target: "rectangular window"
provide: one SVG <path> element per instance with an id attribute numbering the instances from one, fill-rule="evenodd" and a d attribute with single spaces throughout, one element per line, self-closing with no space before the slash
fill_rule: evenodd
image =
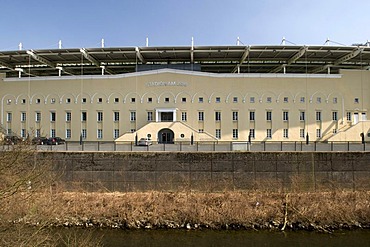
<path id="1" fill-rule="evenodd" d="M 87 101 L 87 99 L 86 98 L 82 98 L 82 102 L 84 105 Z"/>
<path id="2" fill-rule="evenodd" d="M 305 121 L 305 111 L 300 111 L 299 120 L 301 121 Z"/>
<path id="3" fill-rule="evenodd" d="M 272 102 L 272 98 L 271 97 L 267 97 L 267 103 L 271 103 Z"/>
<path id="4" fill-rule="evenodd" d="M 120 115 L 118 111 L 114 111 L 113 116 L 113 118 L 114 122 L 118 122 L 120 117 Z"/>
<path id="5" fill-rule="evenodd" d="M 56 130 L 55 129 L 51 129 L 50 132 L 50 137 L 55 137 L 56 135 Z"/>
<path id="6" fill-rule="evenodd" d="M 232 120 L 234 121 L 238 121 L 238 112 L 237 111 L 233 111 L 232 114 Z"/>
<path id="7" fill-rule="evenodd" d="M 153 121 L 153 113 L 154 112 L 150 111 L 148 112 L 147 113 L 147 121 L 149 122 Z"/>
<path id="8" fill-rule="evenodd" d="M 317 138 L 321 138 L 321 129 L 316 129 L 316 136 Z"/>
<path id="9" fill-rule="evenodd" d="M 253 139 L 255 138 L 255 129 L 250 129 L 249 132 L 250 138 Z"/>
<path id="10" fill-rule="evenodd" d="M 115 139 L 117 139 L 119 136 L 119 129 L 114 129 L 114 134 L 113 132 L 114 138 Z"/>
<path id="11" fill-rule="evenodd" d="M 21 129 L 21 136 L 22 138 L 26 138 L 26 130 L 25 129 Z"/>
<path id="12" fill-rule="evenodd" d="M 102 98 L 98 98 L 97 102 L 100 103 L 104 102 L 103 101 L 103 99 Z"/>
<path id="13" fill-rule="evenodd" d="M 71 139 L 71 129 L 66 129 L 66 134 L 65 138 L 67 139 Z"/>
<path id="14" fill-rule="evenodd" d="M 255 103 L 255 97 L 250 97 L 250 103 Z"/>
<path id="15" fill-rule="evenodd" d="M 136 121 L 136 112 L 135 111 L 131 111 L 130 114 L 130 121 L 133 121 L 131 122 Z"/>
<path id="16" fill-rule="evenodd" d="M 21 122 L 25 122 L 26 120 L 26 112 L 21 112 Z"/>
<path id="17" fill-rule="evenodd" d="M 233 139 L 238 139 L 238 129 L 233 129 L 232 133 L 233 137 Z"/>
<path id="18" fill-rule="evenodd" d="M 7 122 L 12 122 L 12 112 L 8 112 L 7 115 Z"/>
<path id="19" fill-rule="evenodd" d="M 221 101 L 220 97 L 216 97 L 216 103 L 220 103 Z"/>
<path id="20" fill-rule="evenodd" d="M 187 112 L 182 112 L 181 115 L 181 120 L 185 122 L 187 121 Z"/>
<path id="21" fill-rule="evenodd" d="M 134 98 L 131 98 L 131 103 L 135 103 L 136 102 L 136 98 L 132 97 Z"/>
<path id="22" fill-rule="evenodd" d="M 301 103 L 304 103 L 305 101 L 305 97 L 301 97 L 300 100 Z"/>
<path id="23" fill-rule="evenodd" d="M 221 129 L 216 129 L 216 133 L 214 134 L 216 134 L 216 138 L 219 139 L 221 139 Z"/>
<path id="24" fill-rule="evenodd" d="M 35 115 L 35 121 L 39 123 L 40 121 L 41 123 L 41 112 L 36 112 Z"/>
<path id="25" fill-rule="evenodd" d="M 169 102 L 169 98 L 167 96 L 165 99 L 166 104 L 167 103 Z"/>
<path id="26" fill-rule="evenodd" d="M 337 98 L 335 96 L 333 99 L 333 104 L 337 104 Z"/>
<path id="27" fill-rule="evenodd" d="M 23 104 L 27 103 L 26 102 L 26 99 L 22 99 L 21 102 Z"/>
<path id="28" fill-rule="evenodd" d="M 321 97 L 317 97 L 317 103 L 321 103 Z"/>
<path id="29" fill-rule="evenodd" d="M 71 98 L 67 98 L 66 101 L 67 104 L 70 104 L 71 102 Z"/>
<path id="30" fill-rule="evenodd" d="M 217 121 L 221 121 L 221 112 L 217 111 L 215 113 L 215 120 Z"/>
<path id="31" fill-rule="evenodd" d="M 66 112 L 66 122 L 71 122 L 71 112 Z"/>
<path id="32" fill-rule="evenodd" d="M 347 121 L 353 121 L 351 120 L 352 116 L 351 118 L 351 112 L 347 112 L 346 115 Z"/>
<path id="33" fill-rule="evenodd" d="M 103 137 L 103 130 L 102 129 L 98 129 L 97 132 L 97 139 L 102 139 Z"/>
<path id="34" fill-rule="evenodd" d="M 50 120 L 51 122 L 55 122 L 56 120 L 56 112 L 50 112 Z"/>
<path id="35" fill-rule="evenodd" d="M 358 104 L 359 102 L 359 98 L 355 98 L 354 101 L 355 104 Z"/>
<path id="36" fill-rule="evenodd" d="M 203 103 L 204 102 L 204 98 L 203 97 L 199 97 L 198 100 L 199 103 Z"/>
<path id="37" fill-rule="evenodd" d="M 321 112 L 320 111 L 316 111 L 316 121 L 321 121 Z"/>
<path id="38" fill-rule="evenodd" d="M 332 114 L 332 120 L 334 121 L 338 121 L 338 112 L 337 111 L 333 111 Z"/>
<path id="39" fill-rule="evenodd" d="M 285 138 L 289 138 L 288 133 L 288 129 L 283 129 L 283 137 Z"/>
<path id="40" fill-rule="evenodd" d="M 41 129 L 36 129 L 35 136 L 36 137 L 40 137 L 41 135 Z"/>
<path id="41" fill-rule="evenodd" d="M 187 100 L 186 97 L 183 97 L 181 101 L 183 102 L 181 103 L 186 103 Z"/>
<path id="42" fill-rule="evenodd" d="M 114 98 L 114 103 L 118 103 L 119 102 L 119 98 Z"/>
<path id="43" fill-rule="evenodd" d="M 267 129 L 266 132 L 266 137 L 269 139 L 273 138 L 272 137 L 272 130 L 271 129 Z"/>
<path id="44" fill-rule="evenodd" d="M 233 103 L 237 103 L 238 101 L 238 97 L 233 97 Z"/>
<path id="45" fill-rule="evenodd" d="M 87 129 L 82 129 L 82 134 L 81 132 L 82 138 L 83 139 L 87 139 Z"/>
<path id="46" fill-rule="evenodd" d="M 266 114 L 266 119 L 267 121 L 271 121 L 272 119 L 272 112 L 271 111 L 267 111 Z"/>
<path id="47" fill-rule="evenodd" d="M 204 113 L 205 112 L 202 111 L 198 112 L 198 121 L 204 121 Z"/>
<path id="48" fill-rule="evenodd" d="M 36 104 L 40 104 L 41 103 L 41 99 L 37 98 L 39 99 L 36 99 Z"/>
<path id="49" fill-rule="evenodd" d="M 287 111 L 283 111 L 283 121 L 288 121 L 289 119 L 289 112 Z"/>
<path id="50" fill-rule="evenodd" d="M 153 101 L 152 97 L 149 97 L 147 101 L 148 103 L 152 103 Z"/>
<path id="51" fill-rule="evenodd" d="M 288 97 L 284 97 L 283 99 L 284 103 L 288 103 L 289 99 L 288 101 Z"/>
<path id="52" fill-rule="evenodd" d="M 305 138 L 305 130 L 304 129 L 300 129 L 300 135 L 299 133 L 300 137 L 301 138 Z"/>
<path id="53" fill-rule="evenodd" d="M 86 122 L 87 120 L 87 112 L 83 111 L 82 113 L 81 111 L 81 120 L 82 122 Z"/>
<path id="54" fill-rule="evenodd" d="M 99 112 L 101 111 L 97 112 L 97 120 L 98 122 L 102 122 L 103 120 L 103 112 Z"/>
<path id="55" fill-rule="evenodd" d="M 250 111 L 249 114 L 250 121 L 255 121 L 255 111 Z"/>

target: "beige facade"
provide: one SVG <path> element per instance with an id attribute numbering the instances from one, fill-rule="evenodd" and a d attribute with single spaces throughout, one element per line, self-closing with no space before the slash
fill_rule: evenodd
<path id="1" fill-rule="evenodd" d="M 0 75 L 1 126 L 7 134 L 50 136 L 59 136 L 70 141 L 79 141 L 81 134 L 86 141 L 135 141 L 135 138 L 149 137 L 154 141 L 165 142 L 218 140 L 223 141 L 248 141 L 249 137 L 254 141 L 305 141 L 308 133 L 309 141 L 361 141 L 360 133 L 364 133 L 366 140 L 370 139 L 368 135 L 370 125 L 367 119 L 369 104 L 370 71 L 361 70 L 341 70 L 339 74 L 249 74 L 211 73 L 165 69 L 142 72 L 137 72 L 118 75 L 86 76 L 27 77 L 19 78 L 6 78 L 4 74 Z"/>

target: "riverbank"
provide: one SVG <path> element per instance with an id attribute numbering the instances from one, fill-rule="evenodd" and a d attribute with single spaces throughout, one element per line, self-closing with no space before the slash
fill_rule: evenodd
<path id="1" fill-rule="evenodd" d="M 152 191 L 148 192 L 108 193 L 65 192 L 25 193 L 15 195 L 6 199 L 2 209 L 12 214 L 2 215 L 2 221 L 12 222 L 20 224 L 65 227 L 88 227 L 134 229 L 248 229 L 303 230 L 332 231 L 338 229 L 345 229 L 370 228 L 370 191 L 340 191 L 334 190 L 330 192 L 298 192 L 282 193 L 263 191 L 229 191 L 213 193 L 199 192 L 164 192 Z"/>

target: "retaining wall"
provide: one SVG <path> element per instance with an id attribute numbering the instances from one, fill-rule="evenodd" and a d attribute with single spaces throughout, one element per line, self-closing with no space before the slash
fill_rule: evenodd
<path id="1" fill-rule="evenodd" d="M 61 179 L 66 185 L 68 189 L 81 189 L 91 191 L 103 190 L 110 191 L 176 190 L 186 190 L 191 189 L 209 191 L 232 189 L 306 190 L 310 191 L 335 188 L 339 188 L 355 190 L 370 189 L 370 152 L 188 152 L 52 152 L 37 152 L 37 160 L 51 162 L 54 170 L 61 174 Z"/>

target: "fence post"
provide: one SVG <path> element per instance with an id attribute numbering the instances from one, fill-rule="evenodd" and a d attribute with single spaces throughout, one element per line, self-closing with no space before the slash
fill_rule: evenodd
<path id="1" fill-rule="evenodd" d="M 281 143 L 280 147 L 280 151 L 283 151 L 283 142 L 281 140 L 280 145 Z"/>
<path id="2" fill-rule="evenodd" d="M 347 145 L 347 151 L 351 150 L 350 149 L 350 145 L 348 140 Z"/>
<path id="3" fill-rule="evenodd" d="M 331 143 L 331 151 L 333 151 L 333 140 Z"/>
<path id="4" fill-rule="evenodd" d="M 100 151 L 100 141 L 98 141 L 98 151 Z"/>

